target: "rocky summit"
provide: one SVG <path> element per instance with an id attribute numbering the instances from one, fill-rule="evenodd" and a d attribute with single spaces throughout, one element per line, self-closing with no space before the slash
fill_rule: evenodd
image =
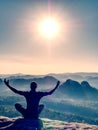
<path id="1" fill-rule="evenodd" d="M 98 130 L 98 126 L 86 124 L 73 122 L 66 122 L 55 120 L 46 119 L 46 118 L 36 120 L 34 119 L 24 119 L 20 117 L 15 118 L 11 118 L 0 116 L 0 130 Z"/>
<path id="2" fill-rule="evenodd" d="M 38 119 L 24 119 L 20 117 L 14 118 L 10 118 L 1 116 L 0 119 L 0 130 L 41 130 L 41 129 L 43 126 L 43 124 L 41 120 L 40 119 L 36 120 Z"/>

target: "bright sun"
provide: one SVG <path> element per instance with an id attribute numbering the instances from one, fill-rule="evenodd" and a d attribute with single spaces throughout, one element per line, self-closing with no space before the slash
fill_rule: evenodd
<path id="1" fill-rule="evenodd" d="M 57 21 L 51 18 L 49 18 L 44 20 L 40 23 L 39 28 L 40 34 L 47 38 L 52 38 L 56 36 L 59 30 L 59 26 L 57 22 L 55 22 Z"/>

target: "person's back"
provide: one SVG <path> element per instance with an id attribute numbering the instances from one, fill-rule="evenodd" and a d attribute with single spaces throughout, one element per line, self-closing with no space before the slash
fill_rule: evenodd
<path id="1" fill-rule="evenodd" d="M 27 103 L 27 109 L 33 109 L 37 107 L 39 103 L 41 98 L 42 98 L 42 93 L 40 92 L 26 92 L 24 96 L 25 96 Z"/>
<path id="2" fill-rule="evenodd" d="M 36 117 L 38 116 L 38 110 L 39 106 L 38 108 L 40 100 L 43 96 L 43 92 L 38 92 L 34 91 L 36 92 L 29 91 L 31 92 L 26 92 L 25 91 L 24 96 L 26 100 L 27 104 L 26 110 L 28 114 L 26 115 L 30 116 L 34 115 L 32 116 Z"/>

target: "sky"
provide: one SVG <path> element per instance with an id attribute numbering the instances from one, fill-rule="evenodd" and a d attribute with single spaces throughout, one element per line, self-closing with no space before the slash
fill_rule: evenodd
<path id="1" fill-rule="evenodd" d="M 0 0 L 0 74 L 13 74 L 17 73 L 32 74 L 42 74 L 55 73 L 78 72 L 98 72 L 98 15 L 98 0 Z M 58 24 L 60 28 L 57 35 L 52 38 L 47 38 L 39 34 L 38 27 L 43 19 L 47 19 L 49 16 L 55 20 Z"/>

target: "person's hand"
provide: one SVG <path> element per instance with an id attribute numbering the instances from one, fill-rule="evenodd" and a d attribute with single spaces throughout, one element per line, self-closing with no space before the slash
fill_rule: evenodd
<path id="1" fill-rule="evenodd" d="M 57 84 L 58 87 L 60 85 L 60 81 L 58 81 Z"/>
<path id="2" fill-rule="evenodd" d="M 9 80 L 4 79 L 4 83 L 8 86 L 9 84 Z"/>

